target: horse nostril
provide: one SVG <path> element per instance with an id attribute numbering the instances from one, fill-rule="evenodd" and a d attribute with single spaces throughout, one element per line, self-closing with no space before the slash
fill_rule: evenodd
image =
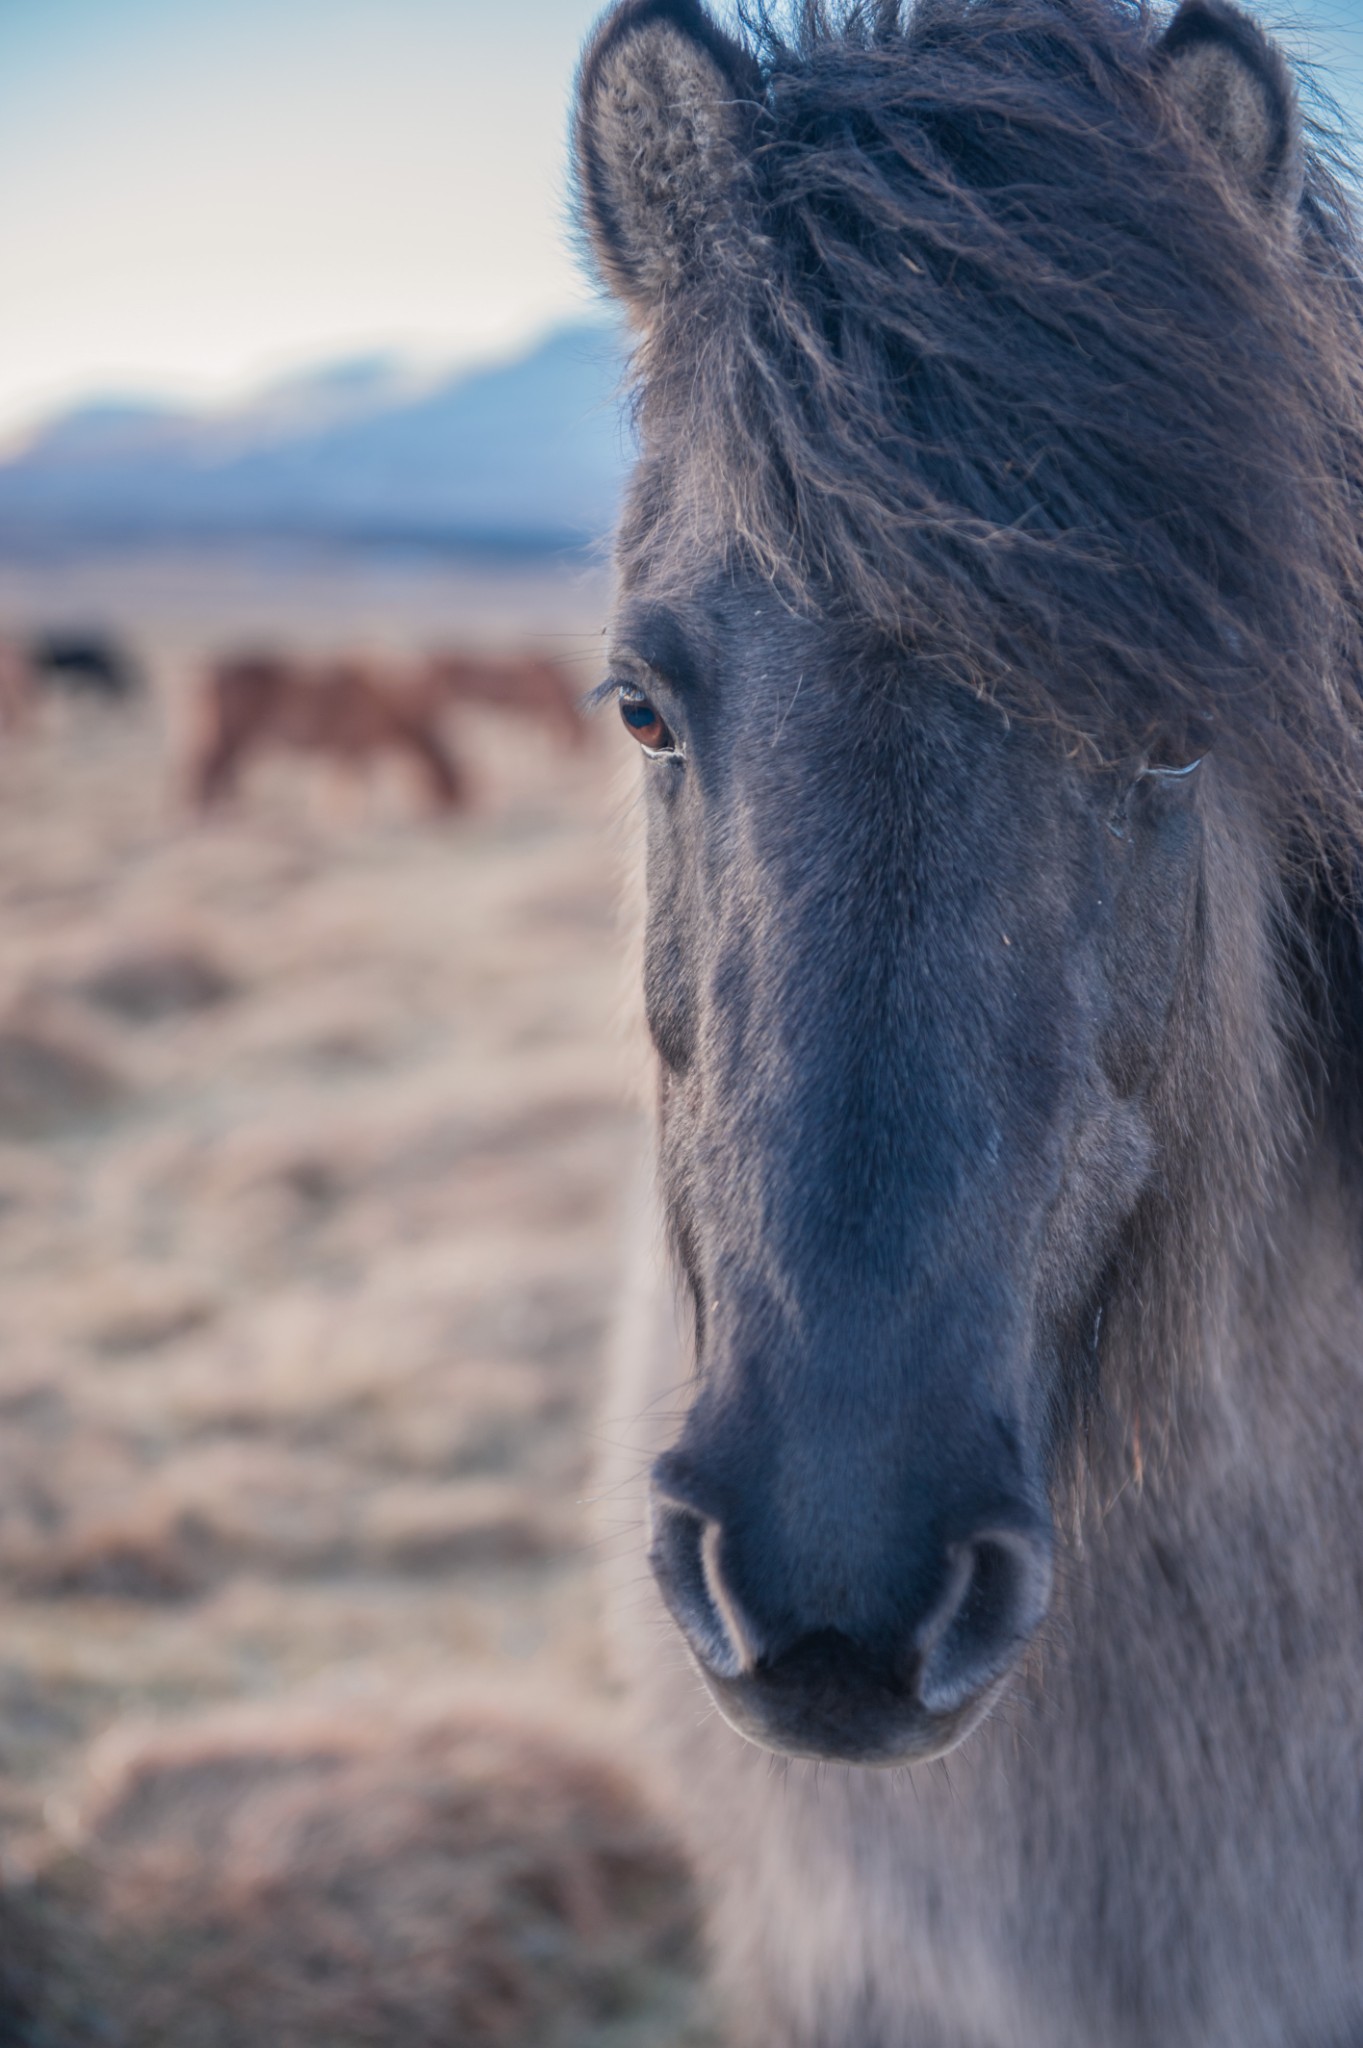
<path id="1" fill-rule="evenodd" d="M 720 1524 L 692 1508 L 672 1500 L 655 1488 L 651 1501 L 649 1561 L 668 1608 L 697 1657 L 712 1674 L 723 1679 L 735 1679 L 751 1668 L 753 1656 L 742 1621 L 724 1583 L 719 1564 Z"/>
<path id="2" fill-rule="evenodd" d="M 916 1637 L 920 1660 L 916 1689 L 922 1706 L 935 1715 L 953 1712 L 1007 1671 L 1044 1616 L 1049 1600 L 1051 1581 L 1050 1545 L 1035 1536 L 1005 1529 L 985 1531 L 954 1549 L 946 1588 Z"/>

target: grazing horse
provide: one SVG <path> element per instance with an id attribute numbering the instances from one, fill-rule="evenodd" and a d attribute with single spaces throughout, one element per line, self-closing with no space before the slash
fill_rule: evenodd
<path id="1" fill-rule="evenodd" d="M 269 746 L 322 754 L 356 769 L 384 752 L 400 754 L 417 768 L 432 804 L 443 811 L 458 808 L 467 798 L 466 780 L 439 731 L 437 717 L 419 678 L 387 677 L 359 661 L 335 660 L 310 664 L 271 654 L 248 654 L 218 660 L 205 678 L 189 765 L 190 794 L 205 809 L 233 793 L 246 760 Z"/>
<path id="2" fill-rule="evenodd" d="M 1363 2040 L 1363 389 L 1363 286 L 1344 185 L 1275 44 L 1226 0 L 956 0 L 757 9 L 736 41 L 691 0 L 625 0 L 603 19 L 579 72 L 575 149 L 580 204 L 602 276 L 633 319 L 639 456 L 619 536 L 619 599 L 606 689 L 642 754 L 644 1010 L 656 1055 L 660 1218 L 639 1236 L 611 1414 L 642 1416 L 649 1582 L 623 1562 L 616 1607 L 660 1766 L 708 1893 L 712 1944 L 739 2039 L 778 2048 L 1356 2048 Z M 617 1457 L 606 1498 L 628 1500 L 635 1468 Z"/>
<path id="3" fill-rule="evenodd" d="M 577 694 L 560 664 L 541 655 L 497 656 L 439 650 L 429 656 L 424 673 L 434 702 L 442 708 L 452 705 L 481 705 L 530 717 L 543 724 L 551 734 L 575 751 L 584 744 L 587 729 L 578 709 Z"/>
<path id="4" fill-rule="evenodd" d="M 0 733 L 14 735 L 23 731 L 30 722 L 33 694 L 33 672 L 23 649 L 16 643 L 0 639 Z"/>
<path id="5" fill-rule="evenodd" d="M 123 646 L 105 634 L 56 631 L 37 635 L 28 646 L 28 660 L 33 673 L 43 681 L 73 694 L 103 699 L 111 703 L 124 703 L 138 695 L 142 687 L 141 673 Z"/>

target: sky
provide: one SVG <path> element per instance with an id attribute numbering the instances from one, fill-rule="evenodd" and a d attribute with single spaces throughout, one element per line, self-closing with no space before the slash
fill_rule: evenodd
<path id="1" fill-rule="evenodd" d="M 593 0 L 0 0 L 0 429 L 78 394 L 101 389 L 211 399 L 315 361 L 394 347 L 452 360 L 490 354 L 591 303 L 565 238 L 565 136 L 572 67 L 597 8 Z"/>
<path id="2" fill-rule="evenodd" d="M 597 0 L 0 0 L 0 437 L 64 403 L 100 392 L 214 403 L 314 363 L 393 349 L 442 364 L 493 357 L 594 304 L 565 235 L 565 139 L 572 70 Z M 1275 15 L 1363 113 L 1363 0 L 1300 0 Z"/>

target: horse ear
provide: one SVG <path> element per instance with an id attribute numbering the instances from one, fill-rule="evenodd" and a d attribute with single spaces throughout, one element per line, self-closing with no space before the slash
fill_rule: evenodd
<path id="1" fill-rule="evenodd" d="M 696 0 L 622 0 L 603 19 L 588 46 L 579 71 L 573 138 L 574 167 L 582 217 L 596 261 L 606 284 L 645 325 L 663 301 L 715 262 L 742 231 L 742 186 L 748 134 L 763 84 L 756 61 L 713 23 Z"/>
<path id="2" fill-rule="evenodd" d="M 1298 97 L 1288 64 L 1279 49 L 1247 14 L 1227 0 L 1183 0 L 1157 48 L 1170 94 L 1192 126 L 1213 146 L 1238 180 L 1268 209 L 1284 215 L 1294 212 L 1301 197 L 1303 166 Z"/>

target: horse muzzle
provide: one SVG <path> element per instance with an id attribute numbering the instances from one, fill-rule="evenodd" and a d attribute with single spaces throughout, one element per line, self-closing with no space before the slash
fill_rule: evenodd
<path id="1" fill-rule="evenodd" d="M 916 1543 L 902 1583 L 923 1590 L 887 1599 L 873 1622 L 876 1603 L 830 1600 L 826 1575 L 809 1574 L 810 1597 L 802 1598 L 800 1569 L 787 1557 L 777 1571 L 756 1572 L 745 1558 L 741 1517 L 730 1525 L 701 1500 L 701 1490 L 676 1454 L 665 1454 L 653 1468 L 649 1558 L 660 1592 L 722 1714 L 737 1731 L 764 1749 L 793 1756 L 885 1767 L 929 1760 L 954 1748 L 986 1715 L 1046 1614 L 1051 1593 L 1053 1541 L 1048 1521 L 1024 1501 L 1002 1502 L 996 1494 L 948 1538 Z M 880 1580 L 899 1578 L 883 1558 L 873 1568 Z M 780 1584 L 781 1598 L 762 1595 L 763 1584 Z"/>

